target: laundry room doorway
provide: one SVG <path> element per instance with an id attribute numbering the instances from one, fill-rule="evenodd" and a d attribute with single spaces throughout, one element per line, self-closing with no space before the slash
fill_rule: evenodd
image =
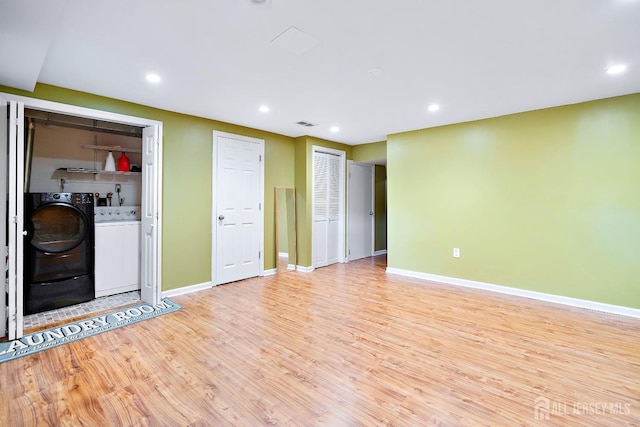
<path id="1" fill-rule="evenodd" d="M 160 301 L 162 288 L 160 270 L 161 246 L 161 207 L 162 136 L 163 124 L 159 121 L 31 98 L 10 94 L 0 93 L 0 159 L 3 171 L 0 182 L 9 191 L 0 193 L 0 203 L 8 209 L 0 209 L 0 219 L 5 225 L 0 233 L 1 248 L 8 251 L 8 256 L 1 259 L 0 265 L 7 275 L 7 280 L 1 282 L 0 305 L 8 307 L 5 313 L 0 313 L 8 326 L 0 329 L 0 337 L 6 336 L 10 339 L 17 339 L 23 335 L 24 323 L 23 313 L 24 305 L 23 237 L 25 232 L 24 210 L 25 190 L 25 126 L 24 109 L 28 109 L 138 127 L 142 129 L 141 172 L 142 180 L 140 218 L 141 227 L 140 240 L 140 294 L 143 301 L 150 304 L 156 304 Z M 79 172 L 93 175 L 99 180 L 101 170 L 84 170 Z"/>

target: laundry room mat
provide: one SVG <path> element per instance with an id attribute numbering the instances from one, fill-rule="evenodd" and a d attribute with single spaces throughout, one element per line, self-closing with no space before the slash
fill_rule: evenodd
<path id="1" fill-rule="evenodd" d="M 137 322 L 180 310 L 182 306 L 165 297 L 157 305 L 140 304 L 115 311 L 62 325 L 28 334 L 19 339 L 0 343 L 0 363 L 39 352 L 90 336 L 132 324 Z"/>

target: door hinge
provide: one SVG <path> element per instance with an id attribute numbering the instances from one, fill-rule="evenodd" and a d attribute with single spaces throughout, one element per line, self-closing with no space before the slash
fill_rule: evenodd
<path id="1" fill-rule="evenodd" d="M 261 254 L 260 250 L 258 254 L 259 258 L 260 260 L 261 258 Z"/>
<path id="2" fill-rule="evenodd" d="M 351 254 L 351 250 L 349 248 L 348 252 L 349 256 Z"/>
<path id="3" fill-rule="evenodd" d="M 262 155 L 259 155 L 259 162 L 263 161 L 262 160 Z"/>
<path id="4" fill-rule="evenodd" d="M 259 203 L 259 210 L 261 210 L 261 203 Z"/>

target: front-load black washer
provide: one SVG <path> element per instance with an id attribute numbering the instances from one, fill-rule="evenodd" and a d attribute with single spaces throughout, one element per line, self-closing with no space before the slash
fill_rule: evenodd
<path id="1" fill-rule="evenodd" d="M 25 222 L 27 231 L 24 244 L 24 314 L 31 314 L 89 301 L 95 297 L 94 272 L 94 201 L 93 193 L 30 193 L 25 195 Z"/>

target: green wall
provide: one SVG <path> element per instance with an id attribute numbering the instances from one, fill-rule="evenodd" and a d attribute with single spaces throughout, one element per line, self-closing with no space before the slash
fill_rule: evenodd
<path id="1" fill-rule="evenodd" d="M 162 121 L 163 125 L 163 193 L 162 216 L 163 237 L 162 246 L 162 290 L 169 290 L 191 285 L 209 282 L 211 278 L 211 230 L 212 132 L 216 130 L 265 139 L 265 204 L 264 208 L 265 240 L 264 269 L 275 268 L 274 186 L 294 186 L 294 142 L 292 138 L 254 129 L 177 113 L 38 83 L 33 93 L 0 86 L 0 92 L 12 93 L 24 96 Z"/>
<path id="2" fill-rule="evenodd" d="M 389 267 L 484 282 L 640 309 L 640 94 L 626 96 L 460 124 L 390 135 L 387 142 Z M 451 254 L 454 247 L 461 248 L 461 257 L 455 260 Z"/>
<path id="3" fill-rule="evenodd" d="M 379 141 L 381 142 L 370 143 L 353 146 L 353 162 L 375 164 L 381 165 L 386 164 L 386 141 Z"/>

